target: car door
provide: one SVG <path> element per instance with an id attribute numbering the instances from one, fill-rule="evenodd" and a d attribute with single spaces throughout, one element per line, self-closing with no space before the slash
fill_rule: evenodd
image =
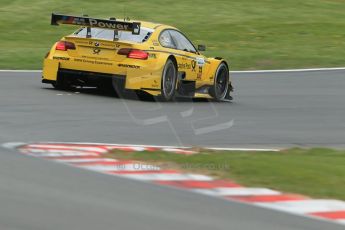
<path id="1" fill-rule="evenodd" d="M 186 80 L 199 80 L 201 79 L 205 61 L 204 57 L 198 53 L 198 52 L 194 46 L 187 37 L 180 32 L 176 30 L 172 30 L 171 35 L 172 39 L 176 45 L 177 50 L 179 50 L 183 55 L 181 59 L 182 66 L 184 66 L 191 67 L 186 69 Z"/>
<path id="2" fill-rule="evenodd" d="M 202 79 L 202 74 L 204 70 L 205 62 L 205 57 L 199 54 L 193 44 L 180 32 L 172 29 L 169 29 L 162 32 L 160 38 L 160 42 L 162 46 L 167 48 L 174 49 L 173 53 L 177 60 L 179 72 L 185 72 L 185 80 L 189 80 L 193 81 Z"/>

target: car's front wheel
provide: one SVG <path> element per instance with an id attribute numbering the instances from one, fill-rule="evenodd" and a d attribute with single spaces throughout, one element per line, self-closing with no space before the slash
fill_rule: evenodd
<path id="1" fill-rule="evenodd" d="M 164 67 L 162 75 L 161 84 L 161 95 L 164 101 L 171 101 L 174 99 L 176 87 L 177 77 L 177 68 L 174 62 L 170 59 L 168 59 Z"/>
<path id="2" fill-rule="evenodd" d="M 229 89 L 229 70 L 226 64 L 224 62 L 220 64 L 216 72 L 213 87 L 212 85 L 209 91 L 210 94 L 215 100 L 220 101 L 224 100 L 225 99 Z"/>

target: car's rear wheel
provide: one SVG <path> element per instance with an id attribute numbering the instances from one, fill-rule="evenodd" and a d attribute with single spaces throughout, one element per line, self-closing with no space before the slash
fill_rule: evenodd
<path id="1" fill-rule="evenodd" d="M 162 75 L 161 86 L 161 95 L 164 101 L 171 101 L 174 99 L 176 87 L 177 77 L 177 68 L 173 60 L 169 59 L 168 59 L 164 67 Z"/>
<path id="2" fill-rule="evenodd" d="M 225 63 L 221 63 L 218 68 L 216 72 L 213 86 L 210 88 L 209 92 L 210 94 L 215 100 L 220 101 L 224 100 L 228 92 L 229 88 L 229 71 L 227 66 Z"/>

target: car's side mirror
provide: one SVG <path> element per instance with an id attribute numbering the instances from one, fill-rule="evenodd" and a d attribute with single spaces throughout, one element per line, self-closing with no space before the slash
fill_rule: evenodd
<path id="1" fill-rule="evenodd" d="M 198 45 L 198 51 L 206 51 L 206 46 L 204 45 Z"/>

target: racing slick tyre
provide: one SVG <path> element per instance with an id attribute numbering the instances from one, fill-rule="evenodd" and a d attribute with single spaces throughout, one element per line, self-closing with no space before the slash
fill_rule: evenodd
<path id="1" fill-rule="evenodd" d="M 224 62 L 220 64 L 216 72 L 213 86 L 211 86 L 209 90 L 209 94 L 217 101 L 221 101 L 225 99 L 227 95 L 229 88 L 229 71 L 227 66 Z"/>
<path id="2" fill-rule="evenodd" d="M 177 79 L 178 71 L 177 73 L 177 68 L 173 60 L 169 59 L 168 59 L 164 67 L 161 80 L 161 96 L 164 101 L 171 101 L 174 99 L 176 87 Z"/>

